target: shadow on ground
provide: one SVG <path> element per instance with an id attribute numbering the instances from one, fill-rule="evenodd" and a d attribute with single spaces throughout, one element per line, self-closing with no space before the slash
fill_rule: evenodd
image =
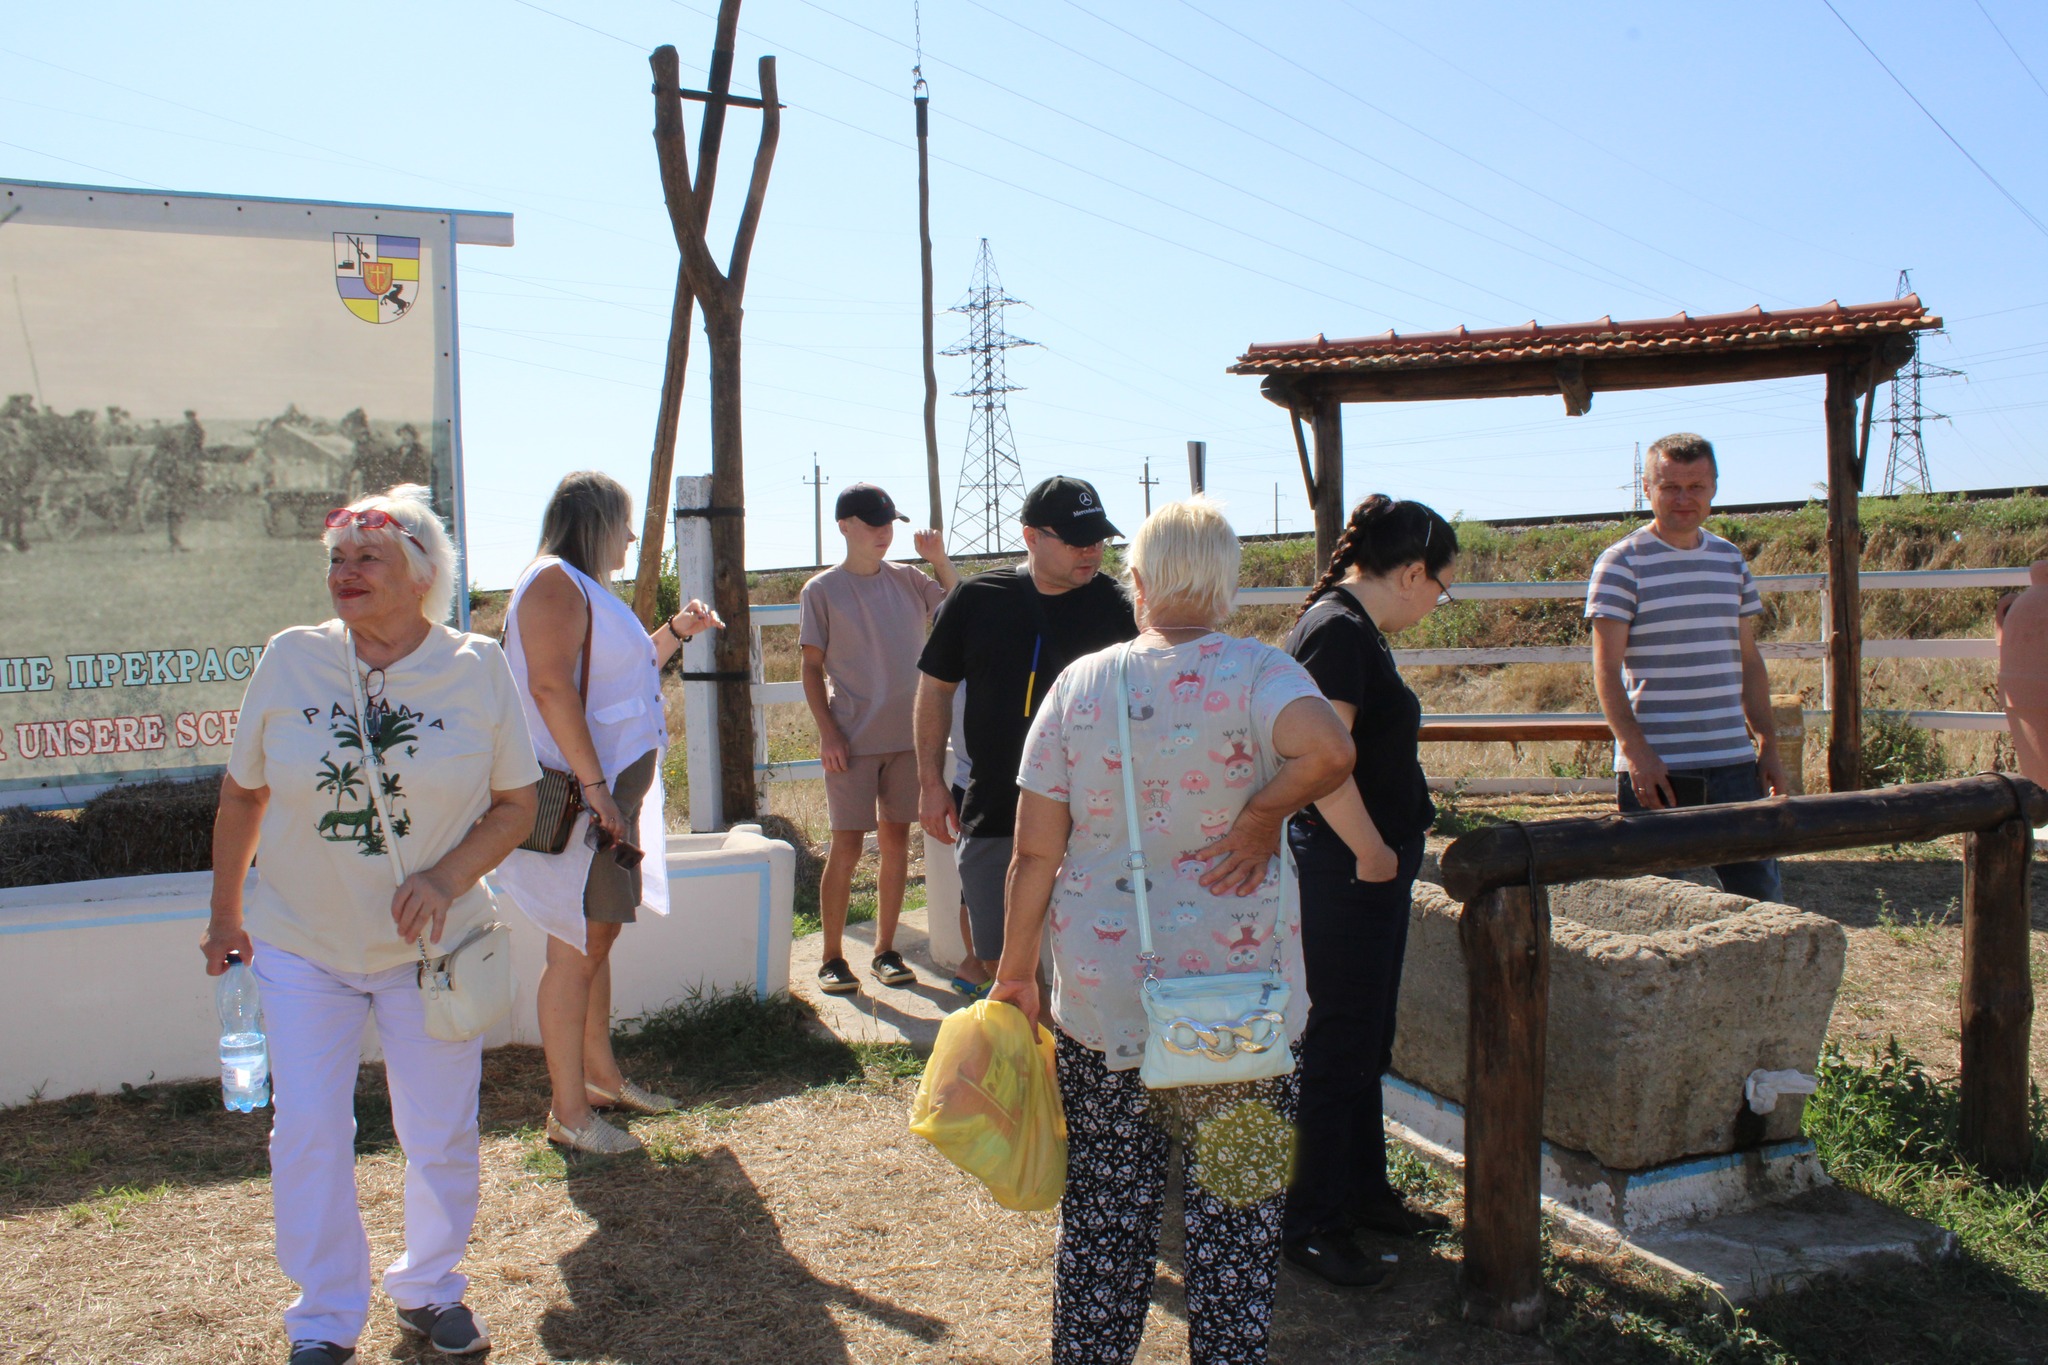
<path id="1" fill-rule="evenodd" d="M 779 1365 L 809 1365 L 852 1360 L 834 1314 L 854 1313 L 927 1344 L 946 1335 L 944 1323 L 811 1273 L 786 1248 L 762 1196 L 730 1150 L 722 1148 L 669 1166 L 642 1161 L 572 1166 L 565 1182 L 571 1201 L 597 1225 L 587 1240 L 563 1258 L 559 1268 L 572 1306 L 550 1310 L 539 1324 L 541 1341 L 552 1356 L 645 1365 L 709 1361 L 772 1361 Z"/>

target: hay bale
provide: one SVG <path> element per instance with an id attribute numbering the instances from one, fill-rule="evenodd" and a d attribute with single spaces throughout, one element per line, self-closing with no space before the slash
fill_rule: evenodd
<path id="1" fill-rule="evenodd" d="M 198 779 L 187 781 L 163 781 L 116 786 L 89 801 L 78 814 L 77 824 L 84 852 L 101 877 L 135 876 L 210 870 L 213 826 L 218 805 L 219 779 Z"/>
<path id="2" fill-rule="evenodd" d="M 97 875 L 84 850 L 77 824 L 64 816 L 17 807 L 0 811 L 0 887 L 25 887 L 91 879 Z"/>

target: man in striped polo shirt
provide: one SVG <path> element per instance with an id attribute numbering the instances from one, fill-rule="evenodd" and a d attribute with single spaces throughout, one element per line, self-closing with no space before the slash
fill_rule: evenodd
<path id="1" fill-rule="evenodd" d="M 1676 806 L 1683 786 L 1710 803 L 1754 800 L 1789 790 L 1776 750 L 1767 671 L 1755 641 L 1754 619 L 1762 610 L 1759 594 L 1739 548 L 1702 528 L 1716 490 L 1717 468 L 1711 444 L 1698 434 L 1680 433 L 1658 440 L 1647 453 L 1644 476 L 1654 520 L 1604 551 L 1592 571 L 1585 614 L 1592 620 L 1594 677 L 1602 712 L 1616 737 L 1617 800 L 1623 813 Z M 1769 860 L 1716 866 L 1725 890 L 1760 900 L 1778 900 L 1783 892 L 1776 862 Z"/>

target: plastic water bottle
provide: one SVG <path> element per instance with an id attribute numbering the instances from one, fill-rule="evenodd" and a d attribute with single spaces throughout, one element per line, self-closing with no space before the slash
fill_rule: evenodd
<path id="1" fill-rule="evenodd" d="M 237 951 L 228 954 L 228 969 L 217 981 L 216 998 L 221 1027 L 219 1047 L 224 1103 L 228 1110 L 247 1112 L 268 1105 L 270 1097 L 268 1051 L 256 979 Z"/>

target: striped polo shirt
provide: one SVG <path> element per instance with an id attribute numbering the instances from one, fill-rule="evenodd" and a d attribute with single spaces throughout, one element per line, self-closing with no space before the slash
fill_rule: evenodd
<path id="1" fill-rule="evenodd" d="M 1633 711 L 1655 753 L 1673 770 L 1691 770 L 1755 760 L 1743 707 L 1739 620 L 1762 611 L 1760 596 L 1741 552 L 1734 544 L 1703 529 L 1698 548 L 1683 551 L 1664 542 L 1647 525 L 1605 550 L 1592 569 L 1585 615 L 1629 622 L 1623 677 Z M 1627 768 L 1617 744 L 1615 760 L 1617 771 Z"/>

